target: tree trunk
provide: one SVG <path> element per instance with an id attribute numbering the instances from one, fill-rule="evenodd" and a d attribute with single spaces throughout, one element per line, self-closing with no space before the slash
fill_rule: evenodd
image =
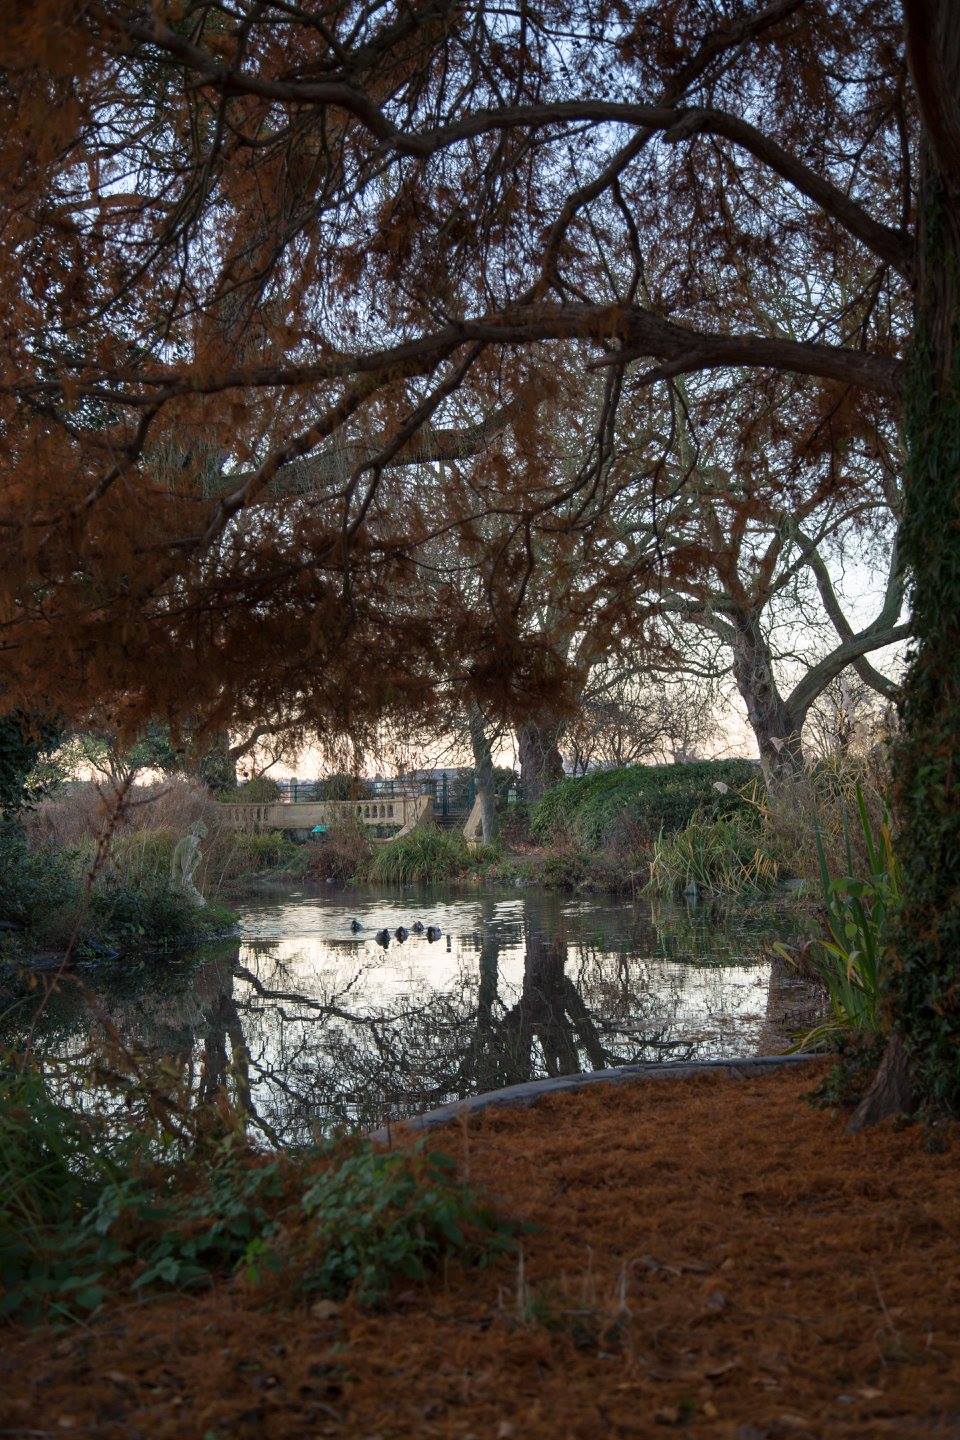
<path id="1" fill-rule="evenodd" d="M 773 672 L 772 661 L 768 645 L 755 615 L 743 615 L 735 620 L 736 637 L 733 642 L 733 674 L 759 748 L 761 764 L 768 788 L 773 788 L 778 782 L 795 777 L 802 770 L 803 760 L 800 729 L 779 692 Z"/>
<path id="2" fill-rule="evenodd" d="M 522 792 L 525 803 L 529 806 L 535 805 L 548 790 L 565 778 L 559 745 L 561 722 L 556 716 L 542 716 L 523 723 L 518 732 L 518 743 Z"/>
<path id="3" fill-rule="evenodd" d="M 898 852 L 902 862 L 905 898 L 889 953 L 892 1050 L 902 1041 L 907 1063 L 896 1067 L 889 1051 L 875 1086 L 879 1093 L 868 1120 L 905 1107 L 911 1085 L 919 1099 L 960 1113 L 960 103 L 960 9 L 953 0 L 920 5 L 907 0 L 908 51 L 926 136 L 920 169 L 916 320 L 905 393 L 907 461 L 901 554 L 911 580 L 915 645 L 902 701 L 903 734 L 894 768 Z"/>
<path id="4" fill-rule="evenodd" d="M 490 743 L 481 711 L 475 703 L 471 703 L 468 709 L 468 724 L 473 755 L 477 794 L 480 804 L 483 839 L 486 844 L 494 844 L 499 837 L 499 824 L 497 815 L 494 770 Z"/>

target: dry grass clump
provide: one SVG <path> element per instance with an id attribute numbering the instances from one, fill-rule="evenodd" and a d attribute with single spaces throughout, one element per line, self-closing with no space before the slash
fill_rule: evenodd
<path id="1" fill-rule="evenodd" d="M 198 820 L 202 820 L 212 836 L 221 829 L 218 806 L 204 785 L 182 776 L 152 784 L 134 786 L 118 813 L 115 798 L 92 782 L 74 782 L 66 785 L 24 815 L 24 823 L 32 844 L 52 849 L 69 850 L 81 849 L 99 836 L 110 822 L 118 835 L 134 834 L 146 831 L 166 831 L 179 836 L 187 833 Z"/>
<path id="2" fill-rule="evenodd" d="M 889 774 L 886 750 L 878 749 L 867 756 L 831 756 L 817 762 L 794 779 L 782 781 L 773 792 L 758 796 L 757 804 L 770 850 L 777 855 L 784 872 L 818 883 L 820 876 L 816 840 L 819 831 L 829 874 L 848 873 L 850 853 L 855 874 L 867 869 L 869 861 L 862 828 L 858 819 L 858 786 L 874 831 L 878 831 L 884 819 L 889 791 Z"/>
<path id="3" fill-rule="evenodd" d="M 118 810 L 116 798 L 90 781 L 67 785 L 24 817 L 31 847 L 75 857 L 82 867 L 96 855 L 100 835 L 110 832 L 109 851 L 98 859 L 99 869 L 137 887 L 169 875 L 175 843 L 201 821 L 205 829 L 194 883 L 207 895 L 234 888 L 249 877 L 277 871 L 298 873 L 307 867 L 307 851 L 281 832 L 246 833 L 225 822 L 223 809 L 203 784 L 179 776 L 158 783 L 133 787 Z"/>
<path id="4" fill-rule="evenodd" d="M 373 855 L 373 847 L 365 826 L 352 815 L 341 818 L 331 825 L 326 834 L 308 846 L 306 868 L 311 879 L 348 885 L 366 872 Z"/>

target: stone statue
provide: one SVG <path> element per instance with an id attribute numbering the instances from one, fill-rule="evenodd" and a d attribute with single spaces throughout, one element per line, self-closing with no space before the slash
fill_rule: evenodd
<path id="1" fill-rule="evenodd" d="M 205 907 L 206 901 L 195 884 L 194 876 L 200 857 L 199 851 L 200 841 L 208 832 L 203 820 L 197 820 L 186 835 L 179 840 L 174 849 L 171 864 L 171 885 L 199 907 Z"/>

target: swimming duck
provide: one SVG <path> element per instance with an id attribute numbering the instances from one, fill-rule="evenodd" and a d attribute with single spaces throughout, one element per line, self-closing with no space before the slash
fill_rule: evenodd
<path id="1" fill-rule="evenodd" d="M 376 942 L 386 949 L 389 944 L 390 936 L 389 931 L 385 928 L 384 928 L 377 932 L 375 937 Z"/>
<path id="2" fill-rule="evenodd" d="M 350 930 L 355 933 L 363 930 L 364 928 L 361 922 L 355 918 L 350 921 Z"/>
<path id="3" fill-rule="evenodd" d="M 426 930 L 426 936 L 428 940 L 432 942 L 438 940 L 441 936 L 442 932 L 440 926 L 429 925 Z"/>
<path id="4" fill-rule="evenodd" d="M 405 927 L 399 925 L 395 932 L 395 938 L 401 943 L 407 939 L 409 933 Z"/>
<path id="5" fill-rule="evenodd" d="M 424 934 L 425 927 L 421 921 L 416 920 L 411 927 L 412 933 L 419 935 Z"/>

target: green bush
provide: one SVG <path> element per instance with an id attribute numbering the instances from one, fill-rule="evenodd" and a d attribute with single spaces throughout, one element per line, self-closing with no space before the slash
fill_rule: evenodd
<path id="1" fill-rule="evenodd" d="M 238 883 L 248 877 L 278 872 L 288 875 L 301 875 L 308 869 L 309 857 L 305 847 L 298 844 L 282 831 L 247 832 L 238 830 L 225 832 L 214 840 L 208 851 L 205 863 L 205 873 L 208 883 L 215 889 L 220 886 Z"/>
<path id="2" fill-rule="evenodd" d="M 119 1179 L 140 1142 L 131 1135 L 118 1144 L 100 1119 L 56 1100 L 44 1076 L 33 1067 L 21 1067 L 13 1055 L 0 1056 L 0 1275 L 4 1280 L 0 1300 L 0 1317 L 33 1320 L 48 1315 L 69 1319 L 97 1307 L 104 1295 L 97 1266 L 92 1265 L 78 1227 L 104 1187 Z"/>
<path id="3" fill-rule="evenodd" d="M 45 910 L 63 907 L 79 897 L 79 886 L 66 856 L 43 849 L 32 851 L 23 832 L 16 822 L 0 819 L 0 918 L 28 930 Z"/>
<path id="4" fill-rule="evenodd" d="M 82 1319 L 112 1293 L 136 1294 L 160 1287 L 195 1289 L 238 1271 L 254 1284 L 276 1272 L 286 1295 L 343 1297 L 352 1292 L 361 1304 L 382 1303 L 397 1279 L 423 1279 L 453 1257 L 479 1264 L 511 1245 L 511 1230 L 457 1175 L 454 1160 L 419 1149 L 383 1152 L 364 1142 L 341 1142 L 299 1155 L 267 1158 L 251 1149 L 219 1111 L 204 1119 L 148 1106 L 149 1122 L 138 1110 L 136 1077 L 121 1090 L 127 1102 L 92 1111 L 57 1100 L 42 1072 L 0 1056 L 0 1318 L 19 1321 Z M 71 1078 L 79 1092 L 94 1079 L 78 1072 Z"/>
<path id="5" fill-rule="evenodd" d="M 423 1280 L 451 1255 L 479 1264 L 510 1247 L 511 1231 L 457 1174 L 455 1160 L 443 1153 L 414 1149 L 385 1152 L 364 1144 L 343 1162 L 319 1177 L 303 1195 L 302 1208 L 311 1221 L 302 1283 L 307 1290 L 339 1300 L 351 1292 L 361 1304 L 381 1304 L 396 1280 Z"/>
<path id="6" fill-rule="evenodd" d="M 890 928 L 903 900 L 901 867 L 893 848 L 889 815 L 877 826 L 871 819 L 863 793 L 857 788 L 857 824 L 866 854 L 866 867 L 855 866 L 853 845 L 848 836 L 846 875 L 830 875 L 826 855 L 819 833 L 816 840 L 828 934 L 815 942 L 813 963 L 830 999 L 830 1020 L 805 1037 L 806 1046 L 853 1030 L 876 1036 L 884 1029 L 882 1010 L 884 995 L 884 956 Z"/>
<path id="7" fill-rule="evenodd" d="M 121 876 L 112 875 L 97 881 L 91 889 L 81 928 L 81 952 L 91 939 L 124 948 L 137 947 L 168 950 L 185 949 L 228 928 L 232 918 L 220 906 L 199 907 L 171 884 L 167 876 L 143 877 L 134 885 Z"/>
<path id="8" fill-rule="evenodd" d="M 776 854 L 771 852 L 756 812 L 748 810 L 731 815 L 712 818 L 698 814 L 681 830 L 659 837 L 654 845 L 647 890 L 652 893 L 678 895 L 695 888 L 718 894 L 733 895 L 770 889 L 780 881 L 781 869 Z"/>
<path id="9" fill-rule="evenodd" d="M 259 776 L 224 790 L 218 791 L 217 799 L 224 803 L 268 804 L 279 800 L 281 796 L 280 785 L 269 776 Z"/>
<path id="10" fill-rule="evenodd" d="M 680 830 L 698 812 L 709 818 L 730 814 L 746 804 L 739 792 L 758 783 L 758 768 L 746 759 L 653 766 L 636 765 L 608 771 L 599 771 L 563 782 L 546 793 L 530 815 L 533 832 L 544 841 L 568 841 L 591 852 L 612 844 L 623 826 L 644 831 L 651 841 L 660 833 Z"/>
<path id="11" fill-rule="evenodd" d="M 438 882 L 463 874 L 474 865 L 475 860 L 462 834 L 429 826 L 421 826 L 377 849 L 370 863 L 368 873 L 371 880 L 378 883 Z"/>

